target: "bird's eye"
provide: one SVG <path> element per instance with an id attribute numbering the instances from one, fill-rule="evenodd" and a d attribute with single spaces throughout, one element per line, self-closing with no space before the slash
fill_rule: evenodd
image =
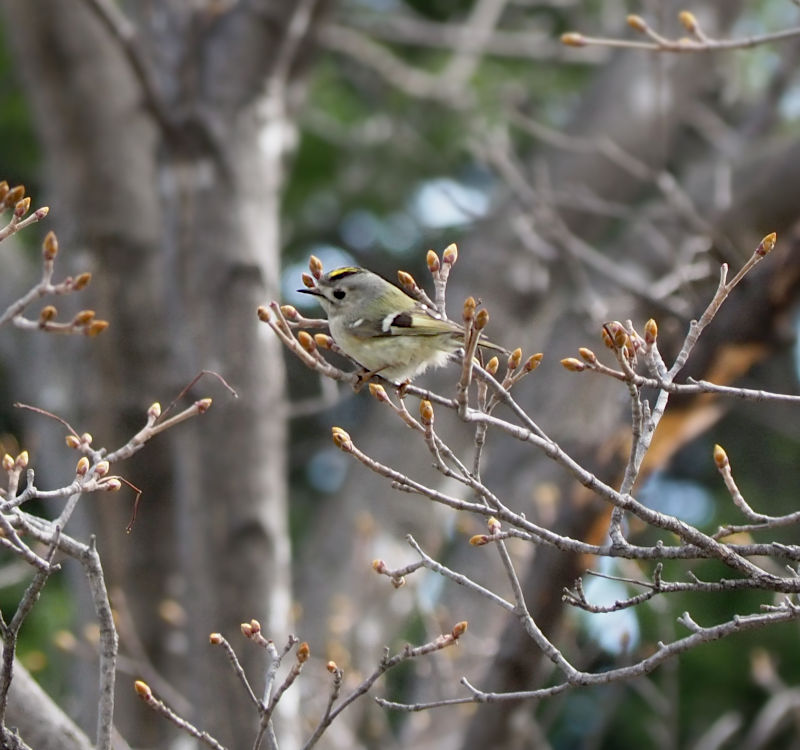
<path id="1" fill-rule="evenodd" d="M 333 291 L 333 295 L 336 299 L 341 300 L 346 296 L 346 294 L 345 290 L 341 289 L 337 289 Z"/>

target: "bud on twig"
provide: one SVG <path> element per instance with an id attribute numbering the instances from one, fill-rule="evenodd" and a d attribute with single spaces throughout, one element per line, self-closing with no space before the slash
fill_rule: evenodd
<path id="1" fill-rule="evenodd" d="M 454 639 L 458 639 L 467 631 L 468 627 L 468 621 L 460 621 L 454 625 L 451 634 Z"/>
<path id="2" fill-rule="evenodd" d="M 314 334 L 314 341 L 318 348 L 328 350 L 332 348 L 333 343 L 333 339 L 326 334 L 322 333 Z"/>
<path id="3" fill-rule="evenodd" d="M 777 241 L 777 234 L 773 232 L 763 238 L 760 243 L 755 252 L 755 254 L 762 257 L 770 253 L 774 247 Z"/>
<path id="4" fill-rule="evenodd" d="M 57 310 L 55 306 L 51 305 L 47 305 L 40 310 L 39 320 L 39 324 L 43 325 L 52 320 L 56 318 L 57 314 Z"/>
<path id="5" fill-rule="evenodd" d="M 374 559 L 372 562 L 372 567 L 375 572 L 382 574 L 386 569 L 386 563 L 381 559 Z"/>
<path id="6" fill-rule="evenodd" d="M 497 356 L 493 356 L 487 363 L 485 367 L 486 370 L 489 374 L 494 375 L 496 374 L 499 368 L 499 360 Z"/>
<path id="7" fill-rule="evenodd" d="M 17 185 L 6 194 L 4 201 L 5 206 L 8 207 L 14 206 L 21 200 L 22 200 L 25 194 L 25 187 L 22 185 Z"/>
<path id="8" fill-rule="evenodd" d="M 651 345 L 656 342 L 658 334 L 658 327 L 656 321 L 651 318 L 646 323 L 644 329 L 644 337 L 646 344 Z"/>
<path id="9" fill-rule="evenodd" d="M 352 442 L 348 433 L 341 428 L 334 426 L 332 429 L 332 437 L 336 446 L 346 452 L 352 449 Z"/>
<path id="10" fill-rule="evenodd" d="M 474 317 L 477 304 L 474 298 L 470 296 L 466 299 L 464 303 L 463 314 L 463 319 L 466 323 L 472 321 Z"/>
<path id="11" fill-rule="evenodd" d="M 77 313 L 74 317 L 72 323 L 76 326 L 81 326 L 87 324 L 94 319 L 95 315 L 96 314 L 94 310 L 82 310 Z"/>
<path id="12" fill-rule="evenodd" d="M 303 272 L 301 276 L 302 283 L 309 289 L 315 289 L 316 285 L 314 278 L 310 274 Z"/>
<path id="13" fill-rule="evenodd" d="M 257 309 L 257 315 L 260 321 L 265 323 L 269 322 L 271 318 L 271 314 L 267 307 L 263 306 L 259 306 Z"/>
<path id="14" fill-rule="evenodd" d="M 488 311 L 484 307 L 476 313 L 475 320 L 475 328 L 480 331 L 484 329 L 488 323 L 489 319 L 489 315 Z"/>
<path id="15" fill-rule="evenodd" d="M 318 280 L 323 274 L 323 265 L 319 258 L 313 255 L 311 255 L 309 259 L 309 268 L 313 277 Z"/>
<path id="16" fill-rule="evenodd" d="M 431 402 L 426 399 L 420 400 L 420 408 L 419 406 L 420 415 L 423 425 L 428 426 L 432 425 L 434 420 L 434 411 Z"/>
<path id="17" fill-rule="evenodd" d="M 440 267 L 440 261 L 438 256 L 435 251 L 429 249 L 426 256 L 426 261 L 428 268 L 431 273 L 435 273 L 439 271 Z"/>
<path id="18" fill-rule="evenodd" d="M 629 27 L 630 27 L 636 31 L 643 33 L 648 30 L 648 25 L 644 19 L 640 16 L 635 14 L 631 14 L 627 16 L 626 21 Z"/>
<path id="19" fill-rule="evenodd" d="M 696 32 L 698 28 L 698 23 L 694 14 L 687 10 L 683 10 L 678 15 L 678 20 L 684 27 L 688 31 L 692 33 Z"/>
<path id="20" fill-rule="evenodd" d="M 483 546 L 489 543 L 489 537 L 485 534 L 478 534 L 471 537 L 470 536 L 469 543 L 472 546 Z"/>
<path id="21" fill-rule="evenodd" d="M 209 636 L 209 643 L 212 645 L 217 645 L 221 644 L 223 639 L 221 634 L 217 632 L 212 632 Z"/>
<path id="22" fill-rule="evenodd" d="M 18 454 L 16 458 L 14 463 L 16 468 L 21 469 L 27 468 L 29 461 L 29 454 L 27 450 L 25 450 Z"/>
<path id="23" fill-rule="evenodd" d="M 11 471 L 14 467 L 14 460 L 11 455 L 7 453 L 3 455 L 1 464 L 3 470 L 7 472 Z"/>
<path id="24" fill-rule="evenodd" d="M 512 351 L 508 359 L 508 369 L 512 371 L 517 369 L 520 366 L 522 357 L 522 349 L 518 347 Z"/>
<path id="25" fill-rule="evenodd" d="M 88 286 L 92 279 L 92 274 L 89 272 L 83 272 L 76 277 L 73 282 L 72 288 L 76 291 L 82 290 Z"/>
<path id="26" fill-rule="evenodd" d="M 525 372 L 531 372 L 539 367 L 543 359 L 543 353 L 535 353 L 527 359 L 523 368 Z"/>
<path id="27" fill-rule="evenodd" d="M 457 262 L 458 256 L 458 251 L 457 247 L 455 243 L 451 243 L 443 252 L 443 262 L 448 265 L 452 266 Z"/>
<path id="28" fill-rule="evenodd" d="M 561 360 L 560 364 L 566 369 L 573 372 L 581 372 L 586 369 L 586 365 L 582 362 L 576 358 L 570 357 Z"/>
<path id="29" fill-rule="evenodd" d="M 563 45 L 575 47 L 584 47 L 587 43 L 585 38 L 582 34 L 575 32 L 568 32 L 561 35 L 560 40 Z"/>
<path id="30" fill-rule="evenodd" d="M 419 288 L 415 280 L 411 274 L 405 271 L 399 270 L 397 273 L 397 277 L 400 284 L 406 291 L 414 292 Z"/>
<path id="31" fill-rule="evenodd" d="M 715 444 L 713 450 L 713 457 L 716 464 L 719 469 L 722 469 L 729 466 L 729 460 L 727 455 L 725 451 L 719 444 Z"/>
<path id="32" fill-rule="evenodd" d="M 389 400 L 388 395 L 385 390 L 383 386 L 379 384 L 370 382 L 368 387 L 371 395 L 377 400 L 381 402 L 385 402 Z"/>
<path id="33" fill-rule="evenodd" d="M 77 449 L 80 447 L 81 443 L 80 439 L 74 435 L 68 434 L 65 438 L 66 446 L 72 449 Z"/>
<path id="34" fill-rule="evenodd" d="M 104 320 L 94 320 L 88 327 L 85 332 L 87 336 L 94 337 L 98 335 L 107 329 L 109 325 L 109 322 Z"/>
<path id="35" fill-rule="evenodd" d="M 26 197 L 16 203 L 14 210 L 14 216 L 17 218 L 21 218 L 27 214 L 30 208 L 31 201 L 30 197 Z"/>
<path id="36" fill-rule="evenodd" d="M 310 657 L 310 648 L 307 642 L 303 641 L 298 646 L 296 655 L 297 657 L 297 661 L 301 664 L 306 662 Z"/>
<path id="37" fill-rule="evenodd" d="M 147 683 L 141 680 L 135 680 L 134 687 L 135 691 L 140 698 L 148 700 L 153 698 L 151 689 Z"/>
<path id="38" fill-rule="evenodd" d="M 292 305 L 286 304 L 280 306 L 281 312 L 286 319 L 291 321 L 297 320 L 300 316 L 298 310 Z"/>
<path id="39" fill-rule="evenodd" d="M 76 467 L 76 475 L 81 476 L 85 476 L 89 470 L 90 464 L 89 460 L 85 455 L 78 460 Z"/>
<path id="40" fill-rule="evenodd" d="M 57 255 L 59 247 L 56 234 L 52 230 L 47 233 L 43 242 L 42 252 L 44 261 L 52 261 Z"/>
<path id="41" fill-rule="evenodd" d="M 584 347 L 580 347 L 578 351 L 581 358 L 590 364 L 595 364 L 597 360 L 595 353 L 591 350 Z"/>
<path id="42" fill-rule="evenodd" d="M 316 344 L 314 339 L 307 331 L 299 331 L 297 335 L 298 342 L 305 351 L 312 354 L 316 351 Z"/>

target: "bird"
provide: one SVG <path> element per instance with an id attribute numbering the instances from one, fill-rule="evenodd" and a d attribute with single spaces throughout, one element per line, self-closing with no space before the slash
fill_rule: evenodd
<path id="1" fill-rule="evenodd" d="M 315 296 L 327 315 L 331 336 L 340 349 L 364 368 L 370 376 L 376 374 L 395 383 L 412 380 L 429 369 L 443 366 L 454 352 L 465 345 L 465 328 L 459 324 L 442 317 L 436 310 L 407 294 L 397 286 L 378 274 L 361 267 L 347 266 L 332 270 L 318 278 L 315 286 L 297 291 Z M 481 337 L 479 346 L 506 353 L 505 349 Z"/>

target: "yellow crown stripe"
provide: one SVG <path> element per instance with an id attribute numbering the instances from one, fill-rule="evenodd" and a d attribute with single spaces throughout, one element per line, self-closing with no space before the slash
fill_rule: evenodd
<path id="1" fill-rule="evenodd" d="M 359 273 L 362 269 L 355 267 L 344 267 L 333 270 L 329 273 L 328 278 L 332 280 L 357 273 Z"/>

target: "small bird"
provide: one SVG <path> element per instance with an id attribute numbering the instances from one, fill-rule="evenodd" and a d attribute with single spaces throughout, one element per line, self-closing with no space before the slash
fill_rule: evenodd
<path id="1" fill-rule="evenodd" d="M 315 296 L 327 314 L 330 333 L 341 350 L 361 365 L 371 374 L 378 374 L 395 383 L 412 379 L 430 368 L 444 366 L 450 354 L 464 346 L 465 330 L 461 325 L 443 318 L 434 310 L 379 275 L 361 267 L 342 267 L 331 271 L 319 278 L 315 287 L 297 291 Z M 482 338 L 479 346 L 503 352 L 507 350 Z"/>

